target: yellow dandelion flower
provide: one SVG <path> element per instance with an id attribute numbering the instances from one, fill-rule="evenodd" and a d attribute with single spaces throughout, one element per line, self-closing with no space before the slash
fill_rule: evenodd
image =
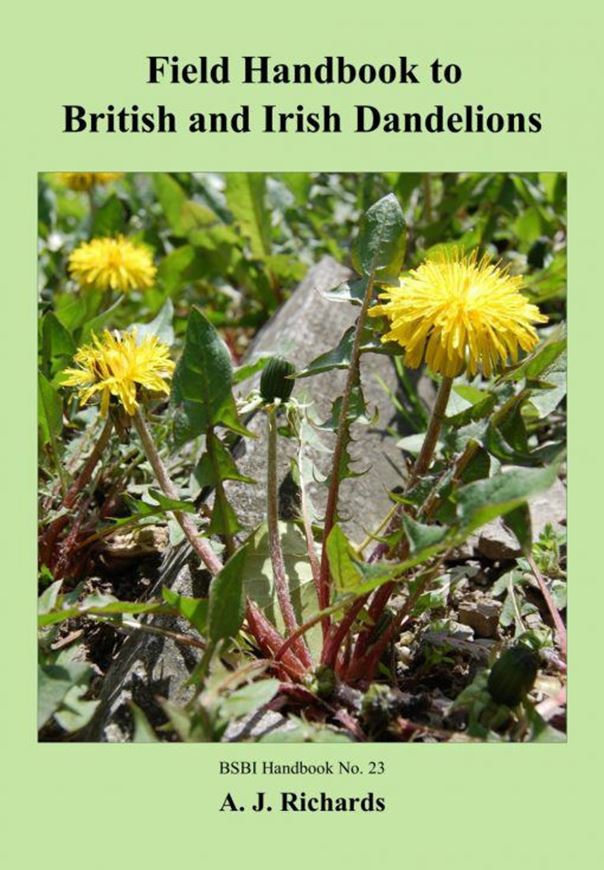
<path id="1" fill-rule="evenodd" d="M 412 368 L 418 367 L 424 359 L 433 371 L 454 378 L 466 368 L 471 376 L 480 370 L 488 377 L 509 359 L 514 363 L 518 358 L 519 348 L 528 352 L 538 343 L 538 336 L 533 324 L 546 322 L 547 318 L 519 292 L 523 282 L 521 277 L 511 275 L 485 258 L 478 260 L 475 254 L 466 257 L 458 253 L 428 261 L 401 278 L 399 286 L 386 289 L 379 297 L 385 301 L 368 310 L 371 316 L 386 316 L 390 322 L 390 330 L 382 337 L 382 341 L 396 341 L 405 349 L 405 364 Z"/>
<path id="2" fill-rule="evenodd" d="M 114 238 L 97 238 L 81 244 L 70 256 L 68 265 L 71 276 L 83 287 L 95 288 L 103 290 L 116 290 L 124 292 L 151 287 L 153 283 L 157 270 L 153 263 L 151 253 L 146 246 L 134 243 L 122 236 Z"/>
<path id="3" fill-rule="evenodd" d="M 98 185 L 104 185 L 109 183 L 122 177 L 124 173 L 118 172 L 62 172 L 57 174 L 60 180 L 69 188 L 76 191 L 87 191 Z"/>
<path id="4" fill-rule="evenodd" d="M 154 392 L 169 394 L 170 389 L 165 380 L 171 378 L 176 364 L 170 359 L 168 346 L 153 335 L 147 335 L 137 344 L 136 329 L 123 334 L 106 331 L 100 339 L 93 334 L 92 343 L 81 347 L 73 358 L 77 368 L 65 369 L 61 379 L 63 386 L 77 387 L 81 404 L 87 404 L 99 393 L 101 401 L 101 413 L 106 416 L 111 396 L 116 397 L 130 416 L 135 413 L 141 388 Z"/>

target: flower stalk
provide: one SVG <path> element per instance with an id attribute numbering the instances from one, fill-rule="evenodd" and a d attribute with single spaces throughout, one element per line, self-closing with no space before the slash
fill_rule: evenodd
<path id="1" fill-rule="evenodd" d="M 88 483 L 96 466 L 109 442 L 111 434 L 113 430 L 113 421 L 109 416 L 105 422 L 98 439 L 78 476 L 71 485 L 63 501 L 62 507 L 69 509 L 73 507 L 79 494 Z"/>
<path id="2" fill-rule="evenodd" d="M 413 466 L 406 488 L 410 488 L 418 478 L 422 477 L 429 469 L 439 437 L 451 391 L 454 378 L 447 376 L 443 376 L 439 387 L 431 414 L 428 427 L 421 449 Z"/>
<path id="3" fill-rule="evenodd" d="M 273 656 L 280 661 L 275 661 L 275 665 L 278 672 L 282 669 L 288 677 L 300 682 L 304 679 L 308 671 L 308 667 L 302 664 L 293 650 L 293 646 L 298 638 L 292 635 L 286 640 L 281 636 L 277 630 L 252 600 L 248 598 L 246 609 L 246 619 L 249 629 L 255 640 L 266 657 L 272 660 Z"/>
<path id="4" fill-rule="evenodd" d="M 156 447 L 141 410 L 137 406 L 133 418 L 134 425 L 139 436 L 145 453 L 150 463 L 157 480 L 164 494 L 170 499 L 179 500 L 179 492 L 171 480 Z M 223 567 L 222 561 L 214 552 L 209 543 L 199 536 L 198 530 L 189 515 L 180 511 L 173 511 L 173 515 L 181 527 L 187 539 L 204 564 L 213 575 L 217 574 Z"/>
<path id="5" fill-rule="evenodd" d="M 274 404 L 267 407 L 267 440 L 268 444 L 267 459 L 267 519 L 270 553 L 276 594 L 279 606 L 285 625 L 288 634 L 294 634 L 298 629 L 298 625 L 290 594 L 288 578 L 286 572 L 279 531 L 278 507 L 277 468 L 277 408 Z M 308 668 L 312 665 L 310 654 L 304 641 L 300 640 L 295 643 L 294 648 L 296 654 Z"/>

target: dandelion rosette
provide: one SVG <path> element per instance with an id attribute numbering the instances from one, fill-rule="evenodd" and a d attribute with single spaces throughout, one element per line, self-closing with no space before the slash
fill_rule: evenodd
<path id="1" fill-rule="evenodd" d="M 126 292 L 133 290 L 148 288 L 152 286 L 157 270 L 153 264 L 151 252 L 146 246 L 134 243 L 123 236 L 98 238 L 81 244 L 69 257 L 69 270 L 72 277 L 83 287 Z"/>
<path id="2" fill-rule="evenodd" d="M 400 279 L 399 286 L 385 289 L 379 296 L 384 302 L 369 309 L 370 316 L 386 316 L 390 322 L 390 330 L 382 336 L 382 342 L 395 341 L 405 349 L 405 365 L 416 369 L 424 359 L 433 371 L 453 378 L 466 370 L 473 377 L 479 370 L 487 377 L 510 360 L 516 363 L 520 349 L 528 353 L 537 345 L 538 335 L 533 324 L 547 322 L 547 318 L 519 292 L 523 282 L 522 277 L 512 275 L 485 257 L 479 260 L 476 255 L 464 256 L 457 252 L 426 262 Z"/>
<path id="3" fill-rule="evenodd" d="M 107 414 L 111 397 L 117 398 L 129 416 L 133 416 L 138 408 L 141 388 L 153 392 L 169 394 L 170 388 L 166 382 L 173 374 L 175 363 L 170 359 L 168 346 L 153 335 L 146 335 L 137 343 L 136 329 L 126 333 L 112 333 L 106 330 L 101 339 L 93 334 L 92 343 L 81 347 L 73 359 L 78 368 L 70 368 L 63 371 L 62 385 L 77 388 L 80 401 L 85 405 L 100 393 L 102 415 Z"/>
<path id="4" fill-rule="evenodd" d="M 87 191 L 98 185 L 104 185 L 109 183 L 122 177 L 124 173 L 118 172 L 62 172 L 57 174 L 61 181 L 69 188 L 76 191 Z"/>

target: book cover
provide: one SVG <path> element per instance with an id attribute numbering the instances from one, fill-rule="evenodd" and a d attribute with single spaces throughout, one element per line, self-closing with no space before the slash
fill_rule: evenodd
<path id="1" fill-rule="evenodd" d="M 271 1 L 212 8 L 178 0 L 166 9 L 108 1 L 93 11 L 63 0 L 48 10 L 22 4 L 5 29 L 4 76 L 4 502 L 3 749 L 7 864 L 61 866 L 210 861 L 364 866 L 373 859 L 450 866 L 600 866 L 597 789 L 600 750 L 598 535 L 600 401 L 598 387 L 600 132 L 599 9 L 586 1 L 556 15 L 548 4 L 409 8 L 385 0 L 357 9 L 339 1 L 290 9 Z"/>

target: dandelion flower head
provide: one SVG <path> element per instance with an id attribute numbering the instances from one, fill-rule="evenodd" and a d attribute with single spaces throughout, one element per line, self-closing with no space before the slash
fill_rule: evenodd
<path id="1" fill-rule="evenodd" d="M 455 252 L 426 262 L 402 277 L 398 286 L 385 289 L 379 298 L 385 301 L 368 310 L 371 316 L 386 316 L 390 322 L 390 330 L 382 336 L 382 342 L 395 341 L 405 349 L 405 365 L 417 368 L 424 360 L 433 371 L 454 378 L 466 369 L 471 376 L 480 371 L 487 377 L 510 360 L 516 363 L 520 349 L 528 353 L 537 345 L 538 337 L 534 324 L 546 322 L 547 318 L 519 292 L 523 282 L 521 276 L 512 276 L 485 257 L 478 260 L 475 254 L 468 256 Z"/>
<path id="2" fill-rule="evenodd" d="M 152 287 L 157 270 L 153 264 L 152 255 L 147 247 L 133 242 L 122 236 L 97 238 L 81 244 L 70 255 L 68 267 L 71 275 L 82 287 L 125 292 Z"/>
<path id="3" fill-rule="evenodd" d="M 81 347 L 73 359 L 77 367 L 67 369 L 63 372 L 62 385 L 77 388 L 80 401 L 85 405 L 99 394 L 101 403 L 101 414 L 107 414 L 111 397 L 117 398 L 129 416 L 134 415 L 138 406 L 141 389 L 168 395 L 170 390 L 166 380 L 172 377 L 175 366 L 169 355 L 169 347 L 154 335 L 145 335 L 138 344 L 135 330 L 124 333 L 113 333 L 106 330 L 101 339 L 93 334 L 92 343 Z"/>
<path id="4" fill-rule="evenodd" d="M 98 185 L 104 185 L 118 179 L 124 175 L 120 172 L 62 172 L 57 174 L 61 181 L 69 188 L 76 191 L 87 191 Z"/>

